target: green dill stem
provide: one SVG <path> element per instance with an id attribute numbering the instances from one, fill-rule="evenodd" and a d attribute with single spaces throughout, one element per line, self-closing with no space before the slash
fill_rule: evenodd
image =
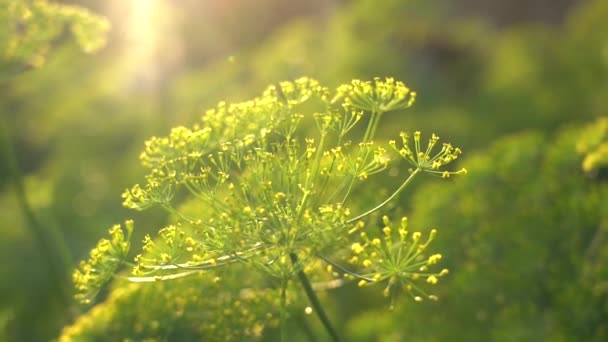
<path id="1" fill-rule="evenodd" d="M 380 118 L 383 113 L 384 112 L 378 112 L 376 114 L 374 122 L 372 124 L 368 139 L 371 140 L 374 138 L 378 125 L 380 121 Z"/>
<path id="2" fill-rule="evenodd" d="M 285 342 L 288 340 L 287 337 L 287 305 L 286 296 L 288 281 L 287 279 L 283 279 L 281 282 L 280 306 L 280 332 L 281 342 Z"/>
<path id="3" fill-rule="evenodd" d="M 375 110 L 371 112 L 371 116 L 363 138 L 363 143 L 370 141 L 374 136 L 378 126 L 380 120 L 380 116 L 384 113 L 382 112 L 376 112 Z M 351 191 L 354 184 L 355 176 L 351 176 L 349 183 L 350 183 L 346 193 L 341 203 L 344 204 L 349 196 Z"/>
<path id="4" fill-rule="evenodd" d="M 48 263 L 48 270 L 50 277 L 53 281 L 54 286 L 57 286 L 60 298 L 69 303 L 70 294 L 64 286 L 66 273 L 70 263 L 69 253 L 62 236 L 52 225 L 43 226 L 38 220 L 33 210 L 28 201 L 22 177 L 10 137 L 8 128 L 4 120 L 0 120 L 0 144 L 4 147 L 2 153 L 5 155 L 2 157 L 8 168 L 9 176 L 13 183 L 18 203 L 25 218 L 30 231 L 39 247 L 44 260 Z"/>
<path id="5" fill-rule="evenodd" d="M 421 172 L 421 168 L 416 168 L 399 188 L 385 200 L 381 203 L 375 207 L 355 217 L 348 220 L 347 223 L 351 223 L 355 222 L 360 219 L 371 214 L 380 209 L 385 205 L 391 201 L 402 191 L 407 187 L 418 173 Z"/>
<path id="6" fill-rule="evenodd" d="M 332 324 L 324 310 L 308 278 L 303 270 L 299 270 L 297 274 L 300 281 L 311 304 L 313 309 L 321 321 L 324 327 L 334 342 L 338 342 L 342 341 L 340 337 L 335 329 Z M 295 265 L 299 262 L 296 253 L 290 253 L 291 263 Z"/>
<path id="7" fill-rule="evenodd" d="M 346 192 L 342 200 L 341 204 L 344 205 L 344 204 L 348 198 L 352 190 L 355 180 L 356 176 L 355 175 L 351 175 L 349 180 L 349 184 Z"/>
<path id="8" fill-rule="evenodd" d="M 372 282 L 376 281 L 375 279 L 366 277 L 355 273 L 343 267 L 338 264 L 333 262 L 327 258 L 322 255 L 317 255 L 318 257 L 330 265 L 345 273 L 346 273 L 358 279 L 362 279 L 368 281 L 368 282 Z"/>
<path id="9" fill-rule="evenodd" d="M 312 178 L 309 184 L 315 184 L 316 179 L 323 151 L 325 140 L 327 134 L 322 132 L 321 131 L 321 135 L 320 139 L 319 144 L 317 148 L 313 165 Z M 303 197 L 297 215 L 298 219 L 302 215 L 307 202 L 309 198 L 308 196 L 309 192 L 306 192 Z M 308 187 L 309 182 L 307 178 L 306 187 Z"/>
<path id="10" fill-rule="evenodd" d="M 370 119 L 363 138 L 363 142 L 367 142 L 372 138 L 372 134 L 373 126 L 377 125 L 376 124 L 375 122 L 376 122 L 377 115 L 376 111 L 372 111 L 371 114 Z"/>

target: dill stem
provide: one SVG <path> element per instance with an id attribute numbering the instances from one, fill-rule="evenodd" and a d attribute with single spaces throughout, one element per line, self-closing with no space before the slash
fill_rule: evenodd
<path id="1" fill-rule="evenodd" d="M 302 269 L 297 272 L 297 275 L 299 280 L 302 285 L 314 311 L 317 315 L 324 327 L 327 332 L 331 337 L 332 341 L 336 342 L 340 342 L 342 341 L 336 330 L 333 326 L 327 315 L 314 290 L 308 278 Z M 297 265 L 298 261 L 297 255 L 294 253 L 290 253 L 292 264 Z"/>
<path id="2" fill-rule="evenodd" d="M 416 168 L 410 175 L 399 188 L 384 201 L 373 208 L 355 217 L 348 220 L 347 223 L 351 223 L 355 222 L 360 219 L 369 215 L 380 209 L 392 200 L 409 185 L 414 178 L 421 170 L 420 168 Z"/>
<path id="3" fill-rule="evenodd" d="M 383 113 L 381 112 L 376 112 L 376 116 L 374 117 L 374 121 L 371 126 L 371 129 L 369 133 L 368 140 L 370 140 L 371 141 L 374 137 L 378 127 L 379 121 L 380 123 L 380 118 Z"/>
<path id="4" fill-rule="evenodd" d="M 287 333 L 287 303 L 286 296 L 288 281 L 285 277 L 281 282 L 280 306 L 280 338 L 281 342 L 288 342 Z"/>
<path id="5" fill-rule="evenodd" d="M 375 123 L 377 115 L 376 111 L 372 111 L 370 117 L 362 142 L 367 142 L 372 139 L 372 134 L 373 126 L 375 126 Z"/>
<path id="6" fill-rule="evenodd" d="M 12 181 L 17 201 L 21 211 L 27 222 L 25 226 L 28 227 L 48 267 L 49 276 L 53 284 L 50 286 L 56 286 L 59 294 L 58 298 L 69 304 L 70 298 L 68 290 L 64 285 L 67 279 L 67 270 L 70 264 L 70 254 L 62 234 L 58 231 L 54 225 L 50 224 L 43 225 L 39 220 L 34 210 L 31 206 L 28 200 L 22 174 L 18 162 L 14 147 L 10 137 L 8 125 L 4 120 L 0 119 L 0 145 L 3 149 L 0 153 L 0 158 L 8 167 L 9 177 Z"/>

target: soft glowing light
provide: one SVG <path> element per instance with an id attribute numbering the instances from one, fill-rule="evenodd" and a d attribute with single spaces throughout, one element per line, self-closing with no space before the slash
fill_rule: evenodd
<path id="1" fill-rule="evenodd" d="M 181 40 L 174 27 L 175 19 L 175 13 L 172 2 L 165 0 L 132 0 L 128 1 L 114 1 L 115 14 L 118 38 L 123 40 L 121 55 L 127 69 L 124 74 L 126 84 L 131 90 L 155 92 L 162 83 L 162 79 L 166 77 L 166 73 L 181 60 Z"/>
<path id="2" fill-rule="evenodd" d="M 131 0 L 130 17 L 128 21 L 128 34 L 129 48 L 132 49 L 133 54 L 144 58 L 154 53 L 157 48 L 158 28 L 155 24 L 155 13 L 158 17 L 160 6 L 160 0 Z"/>

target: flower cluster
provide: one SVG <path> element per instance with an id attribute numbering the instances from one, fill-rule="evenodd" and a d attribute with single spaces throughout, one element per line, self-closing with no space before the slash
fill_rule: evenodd
<path id="1" fill-rule="evenodd" d="M 124 229 L 118 224 L 109 229 L 110 239 L 101 239 L 94 249 L 90 251 L 90 260 L 81 262 L 78 269 L 73 274 L 73 281 L 78 292 L 75 297 L 79 301 L 86 304 L 95 296 L 103 284 L 113 277 L 118 267 L 124 262 L 130 247 L 130 240 L 133 229 L 133 221 L 125 221 Z M 126 237 L 123 230 L 126 230 Z"/>
<path id="2" fill-rule="evenodd" d="M 269 88 L 260 96 L 248 101 L 232 104 L 221 102 L 203 115 L 202 122 L 190 128 L 176 127 L 165 137 L 154 137 L 147 142 L 140 161 L 150 170 L 143 185 L 137 184 L 124 192 L 124 206 L 138 210 L 158 206 L 174 216 L 175 223 L 160 230 L 157 237 L 146 236 L 142 252 L 136 257 L 133 275 L 127 279 L 136 282 L 153 282 L 190 276 L 219 266 L 238 263 L 250 265 L 281 281 L 284 291 L 290 280 L 321 258 L 352 244 L 352 233 L 360 230 L 362 221 L 394 199 L 420 171 L 447 176 L 466 172 L 445 170 L 446 165 L 458 158 L 460 150 L 446 143 L 437 155 L 430 154 L 438 139 L 434 134 L 425 152 L 420 147 L 420 133 L 414 133 L 414 148 L 410 148 L 408 135 L 402 134 L 402 148 L 394 142 L 375 138 L 376 128 L 383 113 L 410 107 L 416 95 L 402 83 L 389 78 L 370 82 L 353 81 L 332 91 L 305 77 L 292 82 L 282 82 Z M 386 222 L 383 239 L 376 238 L 357 243 L 353 247 L 366 271 L 368 282 L 389 281 L 388 292 L 401 287 L 424 294 L 410 281 L 425 274 L 424 269 L 439 260 L 435 254 L 423 268 L 422 254 L 428 243 L 420 243 L 420 233 L 413 233 L 411 243 L 404 226 L 397 230 L 399 237 L 394 244 L 390 224 Z M 366 212 L 352 213 L 367 205 L 353 193 L 375 175 L 383 173 L 393 164 L 398 167 L 401 157 L 416 168 L 393 194 Z M 428 274 L 427 281 L 432 283 L 444 273 Z M 389 144 L 397 153 L 390 150 L 384 149 Z"/>
<path id="3" fill-rule="evenodd" d="M 386 297 L 390 296 L 393 300 L 400 291 L 406 291 L 416 302 L 425 299 L 437 300 L 436 295 L 429 295 L 415 283 L 420 280 L 432 285 L 438 284 L 439 278 L 448 274 L 448 270 L 432 271 L 431 267 L 437 264 L 442 258 L 441 254 L 427 254 L 427 247 L 433 240 L 438 232 L 433 228 L 425 242 L 420 232 L 409 233 L 407 217 L 403 217 L 397 226 L 390 222 L 388 217 L 384 215 L 383 220 L 384 225 L 379 236 L 372 236 L 364 231 L 360 233 L 361 240 L 351 245 L 352 256 L 349 261 L 350 264 L 361 267 L 363 271 L 358 274 L 347 273 L 348 277 L 359 280 L 357 284 L 361 287 L 376 283 L 385 282 L 386 286 L 383 293 Z"/>
<path id="4" fill-rule="evenodd" d="M 452 175 L 459 174 L 466 174 L 467 170 L 463 168 L 458 171 L 453 171 L 441 170 L 442 167 L 454 161 L 462 152 L 459 148 L 455 148 L 450 144 L 444 143 L 440 151 L 433 155 L 433 150 L 440 138 L 433 133 L 425 150 L 421 149 L 421 134 L 418 130 L 413 134 L 414 146 L 413 150 L 410 144 L 410 134 L 403 132 L 400 134 L 402 145 L 399 149 L 395 140 L 389 141 L 389 145 L 404 159 L 414 168 L 411 170 L 421 170 L 428 173 L 439 175 L 444 178 L 448 178 Z"/>
<path id="5" fill-rule="evenodd" d="M 343 101 L 344 106 L 370 112 L 383 113 L 398 110 L 406 109 L 412 106 L 416 98 L 416 92 L 411 91 L 403 82 L 396 81 L 392 78 L 387 78 L 383 80 L 379 78 L 375 78 L 373 82 L 368 81 L 354 80 L 350 84 L 346 84 L 339 87 L 337 91 L 337 95 L 334 101 Z"/>

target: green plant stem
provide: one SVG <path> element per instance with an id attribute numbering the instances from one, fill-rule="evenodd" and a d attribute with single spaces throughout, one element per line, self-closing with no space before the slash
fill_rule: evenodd
<path id="1" fill-rule="evenodd" d="M 0 144 L 3 148 L 3 155 L 1 159 L 7 166 L 9 174 L 9 178 L 12 182 L 20 209 L 26 219 L 27 225 L 39 248 L 43 259 L 48 265 L 48 271 L 53 284 L 58 288 L 58 297 L 68 302 L 70 296 L 63 285 L 66 280 L 66 271 L 70 264 L 69 257 L 69 253 L 59 232 L 55 231 L 53 226 L 43 226 L 38 220 L 28 201 L 22 177 L 9 133 L 8 127 L 4 120 L 0 120 Z"/>
<path id="2" fill-rule="evenodd" d="M 331 337 L 333 342 L 338 342 L 342 341 L 335 328 L 334 328 L 316 294 L 308 278 L 302 269 L 297 274 L 299 280 L 303 287 L 308 298 L 309 299 L 313 309 L 321 321 L 325 329 Z M 293 253 L 290 253 L 290 257 L 293 265 L 297 265 L 298 259 L 297 255 Z"/>
<path id="3" fill-rule="evenodd" d="M 377 130 L 380 119 L 383 113 L 384 112 L 377 112 L 371 127 L 368 138 L 370 141 L 373 140 L 374 137 Z"/>
<path id="4" fill-rule="evenodd" d="M 315 184 L 322 155 L 323 155 L 323 150 L 326 137 L 326 133 L 321 132 L 321 136 L 320 139 L 319 144 L 317 148 L 313 165 L 313 170 L 311 174 L 312 179 L 309 184 Z M 297 216 L 299 219 L 303 213 L 307 202 L 309 197 L 307 192 L 303 197 L 301 203 Z M 308 187 L 308 180 L 306 183 Z"/>
<path id="5" fill-rule="evenodd" d="M 374 125 L 375 127 L 376 118 L 377 114 L 376 111 L 372 111 L 370 117 L 370 121 L 369 119 L 368 125 L 364 134 L 363 140 L 362 140 L 364 143 L 369 141 L 372 137 L 371 135 L 373 128 Z"/>
<path id="6" fill-rule="evenodd" d="M 355 217 L 348 220 L 347 223 L 352 223 L 364 217 L 369 215 L 378 210 L 391 201 L 401 192 L 409 185 L 414 178 L 421 170 L 420 168 L 416 168 L 410 175 L 400 187 L 384 201 L 373 208 Z"/>
<path id="7" fill-rule="evenodd" d="M 286 296 L 288 281 L 287 279 L 283 279 L 281 283 L 280 306 L 280 334 L 281 342 L 287 342 L 287 303 Z"/>

